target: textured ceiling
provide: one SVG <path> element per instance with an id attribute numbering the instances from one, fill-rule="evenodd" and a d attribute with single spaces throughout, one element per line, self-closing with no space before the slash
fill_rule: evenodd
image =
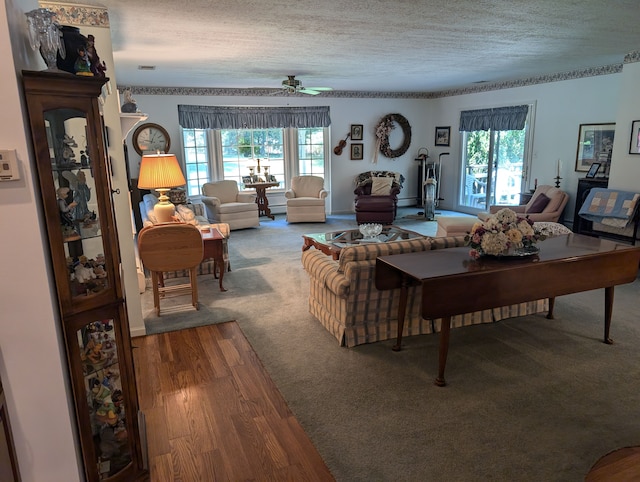
<path id="1" fill-rule="evenodd" d="M 278 88 L 287 75 L 296 75 L 305 87 L 328 86 L 336 90 L 390 92 L 431 92 L 468 87 L 480 82 L 510 81 L 622 63 L 626 54 L 640 49 L 639 0 L 409 0 L 391 1 L 369 0 L 106 0 L 84 0 L 82 4 L 102 5 L 109 11 L 118 85 L 163 87 L 252 88 Z M 138 70 L 140 65 L 157 66 L 153 71 Z"/>

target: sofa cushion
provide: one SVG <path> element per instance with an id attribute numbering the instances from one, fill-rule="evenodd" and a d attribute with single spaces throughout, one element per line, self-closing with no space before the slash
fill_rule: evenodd
<path id="1" fill-rule="evenodd" d="M 369 243 L 345 247 L 340 252 L 338 272 L 344 272 L 345 266 L 349 262 L 375 259 L 380 256 L 422 251 L 426 251 L 431 249 L 431 238 L 426 237 L 383 243 Z"/>
<path id="2" fill-rule="evenodd" d="M 157 224 L 158 221 L 155 215 L 154 208 L 158 201 L 158 199 L 155 195 L 151 194 L 144 194 L 142 202 L 143 202 L 147 218 L 151 221 L 152 224 Z"/>
<path id="3" fill-rule="evenodd" d="M 526 212 L 529 213 L 541 213 L 546 207 L 550 203 L 550 198 L 543 193 L 540 193 L 533 202 Z"/>

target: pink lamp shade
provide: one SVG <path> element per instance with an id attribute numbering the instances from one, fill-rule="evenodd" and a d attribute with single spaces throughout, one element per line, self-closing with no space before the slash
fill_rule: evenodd
<path id="1" fill-rule="evenodd" d="M 142 156 L 138 184 L 138 188 L 143 189 L 156 189 L 160 194 L 159 201 L 154 208 L 154 212 L 159 222 L 171 222 L 175 211 L 175 207 L 169 200 L 167 193 L 171 188 L 185 185 L 186 181 L 178 163 L 176 156 L 172 154 L 151 154 Z"/>

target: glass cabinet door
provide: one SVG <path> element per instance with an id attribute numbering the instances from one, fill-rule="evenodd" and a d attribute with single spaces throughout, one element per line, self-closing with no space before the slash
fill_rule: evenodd
<path id="1" fill-rule="evenodd" d="M 98 480 L 106 479 L 130 470 L 134 458 L 138 419 L 136 409 L 132 407 L 125 394 L 132 388 L 126 385 L 128 379 L 127 374 L 130 361 L 117 328 L 121 317 L 119 308 L 105 308 L 75 316 L 67 320 L 68 326 L 67 336 L 70 348 L 70 356 L 77 357 L 78 363 L 72 364 L 78 403 L 79 428 L 83 439 L 88 443 L 84 453 L 86 466 L 94 468 Z"/>
<path id="2" fill-rule="evenodd" d="M 60 230 L 68 272 L 68 287 L 71 298 L 84 297 L 101 292 L 111 286 L 105 263 L 105 247 L 103 242 L 100 211 L 96 195 L 96 182 L 90 152 L 87 119 L 82 111 L 71 109 L 56 109 L 48 111 L 44 114 L 48 148 L 51 159 L 52 182 L 54 187 L 59 217 Z"/>

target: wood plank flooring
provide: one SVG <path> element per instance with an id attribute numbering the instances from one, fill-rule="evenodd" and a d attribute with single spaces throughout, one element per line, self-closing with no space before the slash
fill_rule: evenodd
<path id="1" fill-rule="evenodd" d="M 333 477 L 315 448 L 291 412 L 235 321 L 149 336 L 133 338 L 136 374 L 140 406 L 146 417 L 150 474 L 151 482 L 192 482 L 270 480 L 279 481 L 334 481 Z"/>

